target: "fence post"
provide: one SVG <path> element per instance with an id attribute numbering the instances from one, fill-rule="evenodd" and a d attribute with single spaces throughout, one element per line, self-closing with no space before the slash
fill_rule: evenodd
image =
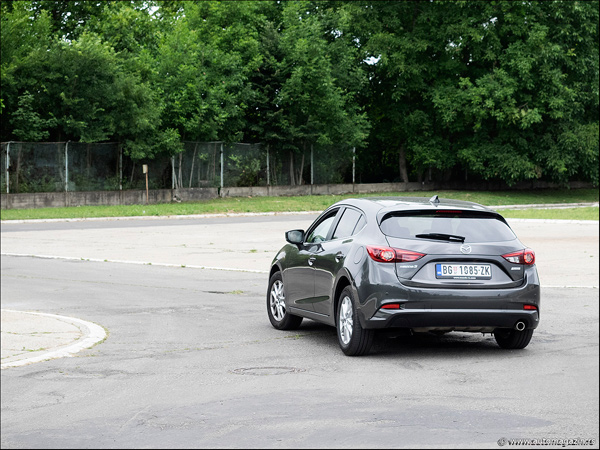
<path id="1" fill-rule="evenodd" d="M 311 144 L 311 185 L 314 184 L 314 166 L 313 149 L 313 144 Z"/>
<path id="2" fill-rule="evenodd" d="M 122 191 L 122 186 L 123 170 L 122 151 L 122 146 L 120 142 L 119 144 L 119 190 Z"/>
<path id="3" fill-rule="evenodd" d="M 68 192 L 68 145 L 70 141 L 67 141 L 65 145 L 65 192 Z"/>
<path id="4" fill-rule="evenodd" d="M 6 193 L 9 194 L 10 192 L 9 188 L 10 182 L 9 177 L 9 173 L 10 155 L 9 157 L 10 150 L 10 146 L 11 142 L 8 142 L 7 145 L 6 164 Z"/>
<path id="5" fill-rule="evenodd" d="M 355 184 L 355 147 L 353 147 L 352 169 L 352 184 Z"/>
<path id="6" fill-rule="evenodd" d="M 174 156 L 171 157 L 172 173 L 172 188 L 170 189 L 174 190 L 175 188 L 175 175 L 174 160 Z"/>
<path id="7" fill-rule="evenodd" d="M 270 169 L 269 152 L 269 144 L 267 144 L 267 186 L 270 186 Z"/>
<path id="8" fill-rule="evenodd" d="M 223 142 L 221 142 L 221 152 L 220 156 L 221 162 L 220 179 L 221 195 L 223 195 L 224 179 L 223 180 L 224 172 L 224 151 Z"/>

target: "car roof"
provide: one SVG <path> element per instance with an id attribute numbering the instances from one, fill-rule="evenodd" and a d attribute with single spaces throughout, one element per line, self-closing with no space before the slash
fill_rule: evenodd
<path id="1" fill-rule="evenodd" d="M 392 196 L 388 197 L 375 197 L 353 198 L 347 199 L 337 202 L 334 206 L 340 206 L 347 205 L 356 207 L 368 214 L 378 215 L 379 220 L 389 212 L 418 210 L 422 211 L 427 210 L 432 210 L 457 209 L 469 211 L 488 212 L 497 214 L 494 210 L 478 203 L 451 199 L 438 198 L 437 196 L 429 197 L 409 197 Z M 439 202 L 435 202 L 436 198 Z"/>

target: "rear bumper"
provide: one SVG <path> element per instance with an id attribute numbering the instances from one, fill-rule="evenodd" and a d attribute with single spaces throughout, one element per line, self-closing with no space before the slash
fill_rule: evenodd
<path id="1" fill-rule="evenodd" d="M 380 310 L 373 316 L 362 323 L 363 327 L 371 329 L 394 328 L 401 328 L 422 329 L 422 331 L 432 331 L 436 330 L 445 331 L 459 331 L 490 332 L 497 328 L 514 328 L 519 321 L 523 321 L 528 329 L 536 329 L 539 323 L 539 311 L 528 311 L 485 309 L 439 309 L 435 310 L 427 309 L 412 309 L 410 310 Z"/>
<path id="2" fill-rule="evenodd" d="M 497 328 L 514 328 L 518 321 L 523 321 L 528 329 L 536 329 L 540 319 L 540 286 L 536 268 L 531 267 L 526 272 L 523 282 L 520 286 L 502 289 L 415 288 L 392 282 L 392 274 L 386 274 L 389 278 L 380 283 L 363 283 L 357 291 L 358 297 L 364 300 L 357 309 L 358 317 L 362 326 L 368 329 L 401 328 L 448 331 L 477 331 L 490 332 Z M 393 303 L 399 304 L 399 309 L 381 309 L 382 305 Z M 536 306 L 536 310 L 525 310 L 524 305 Z"/>

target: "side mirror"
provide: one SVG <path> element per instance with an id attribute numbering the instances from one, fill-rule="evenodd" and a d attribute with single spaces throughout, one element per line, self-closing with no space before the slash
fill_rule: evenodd
<path id="1" fill-rule="evenodd" d="M 304 240 L 304 230 L 292 230 L 285 233 L 286 241 L 292 244 L 299 245 L 303 244 Z"/>

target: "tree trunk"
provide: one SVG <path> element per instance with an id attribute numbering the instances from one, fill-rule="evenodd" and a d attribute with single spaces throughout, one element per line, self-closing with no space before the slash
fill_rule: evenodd
<path id="1" fill-rule="evenodd" d="M 130 179 L 130 189 L 133 184 L 134 173 L 135 167 L 135 161 L 133 161 L 132 164 L 132 169 Z"/>
<path id="2" fill-rule="evenodd" d="M 293 186 L 297 183 L 295 183 L 295 178 L 294 159 L 294 154 L 292 150 L 290 150 L 290 164 L 289 168 L 290 178 L 290 185 Z"/>
<path id="3" fill-rule="evenodd" d="M 303 152 L 300 166 L 298 170 L 297 179 L 297 183 L 298 185 L 302 185 L 303 183 L 303 173 L 305 157 L 305 149 Z"/>
<path id="4" fill-rule="evenodd" d="M 216 144 L 214 144 L 213 151 L 213 160 L 212 169 L 213 167 L 211 183 L 216 179 Z"/>
<path id="5" fill-rule="evenodd" d="M 179 154 L 179 160 L 178 179 L 178 186 L 175 186 L 179 189 L 182 188 L 182 158 L 183 156 L 181 151 Z"/>
<path id="6" fill-rule="evenodd" d="M 118 146 L 118 150 L 116 162 L 116 167 L 115 176 L 119 177 L 120 173 L 120 161 L 121 147 L 121 143 L 119 143 Z"/>
<path id="7" fill-rule="evenodd" d="M 118 150 L 116 175 L 118 179 L 119 183 L 119 189 L 121 192 L 122 188 L 123 177 L 122 158 L 122 145 L 119 141 L 118 148 Z"/>
<path id="8" fill-rule="evenodd" d="M 196 142 L 193 155 L 190 173 L 189 188 L 193 187 L 192 186 L 193 174 L 194 166 L 197 150 L 198 142 Z"/>
<path id="9" fill-rule="evenodd" d="M 91 169 L 91 152 L 90 148 L 91 144 L 89 142 L 86 146 L 86 176 L 88 180 L 88 182 L 91 177 L 91 173 L 90 175 Z"/>
<path id="10" fill-rule="evenodd" d="M 21 155 L 22 149 L 20 144 L 17 154 L 17 160 L 15 176 L 15 192 L 19 194 L 19 175 L 20 171 Z"/>
<path id="11" fill-rule="evenodd" d="M 406 159 L 405 149 L 404 144 L 400 144 L 399 159 L 399 168 L 401 180 L 403 182 L 408 182 L 408 177 Z"/>

